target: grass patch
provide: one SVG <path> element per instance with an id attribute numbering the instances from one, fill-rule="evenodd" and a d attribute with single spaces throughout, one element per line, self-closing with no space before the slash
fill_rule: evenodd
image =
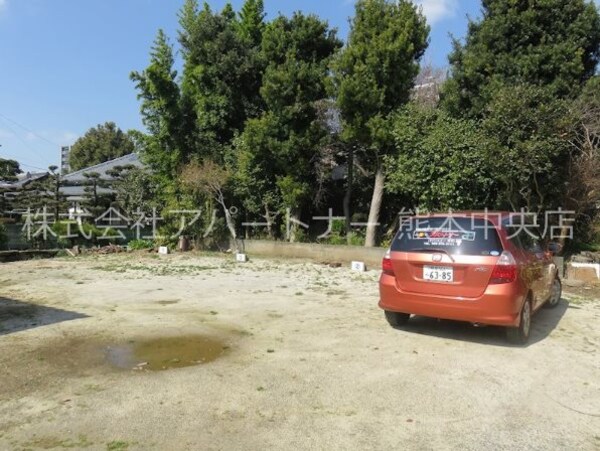
<path id="1" fill-rule="evenodd" d="M 132 264 L 111 264 L 113 265 L 98 266 L 91 268 L 100 271 L 120 273 L 135 272 L 141 272 L 156 276 L 196 275 L 208 271 L 217 270 L 220 268 L 216 266 L 188 265 L 154 265 Z"/>
<path id="2" fill-rule="evenodd" d="M 106 450 L 109 451 L 123 451 L 128 449 L 130 445 L 130 444 L 124 441 L 112 441 L 108 443 L 107 442 Z"/>
<path id="3" fill-rule="evenodd" d="M 89 447 L 94 444 L 88 440 L 86 436 L 80 435 L 77 440 L 67 439 L 63 439 L 56 437 L 41 437 L 26 443 L 23 445 L 27 448 L 50 449 L 55 449 L 59 448 L 68 449 L 80 449 Z"/>

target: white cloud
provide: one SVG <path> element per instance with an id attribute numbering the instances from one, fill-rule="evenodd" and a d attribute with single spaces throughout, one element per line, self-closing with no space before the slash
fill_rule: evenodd
<path id="1" fill-rule="evenodd" d="M 415 2 L 423 8 L 423 12 L 427 18 L 430 25 L 432 25 L 442 20 L 452 17 L 456 14 L 458 7 L 458 0 L 418 0 Z"/>
<path id="2" fill-rule="evenodd" d="M 6 8 L 8 3 L 8 0 L 0 0 L 0 12 Z"/>

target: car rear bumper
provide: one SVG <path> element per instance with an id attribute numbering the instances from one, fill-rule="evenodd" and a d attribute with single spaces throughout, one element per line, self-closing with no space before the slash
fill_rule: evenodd
<path id="1" fill-rule="evenodd" d="M 508 326 L 518 327 L 521 308 L 525 295 L 518 284 L 490 285 L 482 296 L 474 299 L 466 298 L 447 297 L 443 296 L 404 292 L 398 288 L 395 277 L 382 274 L 380 281 L 380 300 L 379 305 L 383 310 L 436 318 L 469 322 L 489 325 Z"/>

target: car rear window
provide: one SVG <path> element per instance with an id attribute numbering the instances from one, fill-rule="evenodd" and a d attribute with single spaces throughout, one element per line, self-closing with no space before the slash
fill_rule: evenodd
<path id="1" fill-rule="evenodd" d="M 490 256 L 500 256 L 503 250 L 501 243 L 494 225 L 490 221 L 481 218 L 457 217 L 434 217 L 430 218 L 411 218 L 404 221 L 398 233 L 392 243 L 391 250 L 398 252 L 432 252 L 439 251 L 453 255 Z"/>

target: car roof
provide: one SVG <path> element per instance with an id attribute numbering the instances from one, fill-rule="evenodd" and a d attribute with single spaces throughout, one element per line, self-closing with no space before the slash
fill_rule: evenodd
<path id="1" fill-rule="evenodd" d="M 450 217 L 459 218 L 465 218 L 486 219 L 496 225 L 501 223 L 505 219 L 510 217 L 513 213 L 506 211 L 460 211 L 456 212 L 451 212 L 443 213 L 421 214 L 413 217 L 417 219 L 422 218 L 446 218 Z"/>

